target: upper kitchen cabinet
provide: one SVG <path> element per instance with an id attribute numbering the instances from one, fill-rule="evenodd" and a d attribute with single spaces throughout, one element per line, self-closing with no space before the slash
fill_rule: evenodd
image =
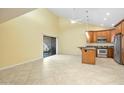
<path id="1" fill-rule="evenodd" d="M 104 37 L 107 37 L 108 33 L 108 31 L 98 31 L 100 32 L 96 32 L 97 36 L 98 37 L 102 37 L 100 36 Z"/>
<path id="2" fill-rule="evenodd" d="M 97 41 L 97 32 L 94 31 L 93 34 L 93 43 L 96 43 Z"/>
<path id="3" fill-rule="evenodd" d="M 97 43 L 99 38 L 106 39 L 106 42 L 109 43 L 113 42 L 115 34 L 120 33 L 122 33 L 124 36 L 124 20 L 120 22 L 115 26 L 115 29 L 104 30 L 98 31 L 92 31 L 86 32 L 87 42 L 90 43 Z"/>
<path id="4" fill-rule="evenodd" d="M 122 33 L 124 36 L 124 20 L 122 23 Z"/>
<path id="5" fill-rule="evenodd" d="M 118 34 L 116 33 L 120 33 L 124 34 L 124 18 L 123 20 L 119 22 L 119 23 L 115 25 L 116 30 L 115 33 Z"/>
<path id="6" fill-rule="evenodd" d="M 119 33 L 121 33 L 122 29 L 122 24 L 121 23 L 117 25 L 116 28 L 116 34 Z"/>
<path id="7" fill-rule="evenodd" d="M 94 35 L 93 34 L 95 33 L 91 32 L 86 32 L 86 37 L 87 43 L 93 43 L 94 41 L 93 42 L 93 37 Z"/>
<path id="8" fill-rule="evenodd" d="M 113 42 L 114 41 L 114 37 L 116 33 L 116 29 L 112 30 L 111 29 L 110 35 L 111 33 L 110 37 L 110 41 Z"/>
<path id="9" fill-rule="evenodd" d="M 111 32 L 112 31 L 106 30 L 108 31 L 104 30 L 106 31 L 93 31 L 87 32 L 86 37 L 87 35 L 87 42 L 90 43 L 97 43 L 98 39 L 98 38 L 102 38 L 106 39 L 106 42 L 111 42 L 111 36 L 110 38 Z"/>
<path id="10" fill-rule="evenodd" d="M 107 42 L 110 42 L 110 31 L 99 31 L 98 33 L 97 31 L 97 35 L 96 39 L 100 38 L 98 37 L 102 37 L 106 38 Z"/>

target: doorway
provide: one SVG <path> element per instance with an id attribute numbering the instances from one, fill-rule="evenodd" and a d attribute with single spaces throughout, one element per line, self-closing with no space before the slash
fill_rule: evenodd
<path id="1" fill-rule="evenodd" d="M 45 36 L 44 34 L 43 39 L 43 58 L 45 58 L 56 54 L 56 37 Z"/>

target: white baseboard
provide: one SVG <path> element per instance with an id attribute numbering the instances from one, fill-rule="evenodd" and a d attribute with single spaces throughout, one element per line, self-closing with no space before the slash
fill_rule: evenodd
<path id="1" fill-rule="evenodd" d="M 24 61 L 20 63 L 7 66 L 3 67 L 0 68 L 0 71 L 3 70 L 15 67 L 15 66 L 22 65 L 27 63 L 34 62 L 37 60 L 41 60 L 40 59 L 43 61 L 43 58 L 39 57 L 40 58 L 37 58 L 30 60 Z"/>

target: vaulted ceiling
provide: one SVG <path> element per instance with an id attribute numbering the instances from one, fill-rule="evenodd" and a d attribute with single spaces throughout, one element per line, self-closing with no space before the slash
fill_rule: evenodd
<path id="1" fill-rule="evenodd" d="M 64 17 L 66 18 L 77 22 L 78 21 L 84 23 L 88 23 L 93 24 L 98 26 L 107 27 L 112 27 L 116 24 L 123 19 L 124 19 L 124 8 L 48 8 L 48 10 L 52 12 L 58 16 Z M 0 23 L 2 23 L 9 20 L 22 15 L 35 9 L 33 8 L 0 8 Z"/>
<path id="2" fill-rule="evenodd" d="M 124 8 L 50 8 L 48 9 L 57 15 L 60 16 L 67 18 L 71 20 L 78 21 L 85 23 L 88 23 L 93 24 L 99 26 L 108 27 L 112 27 L 116 24 L 123 19 L 124 19 Z"/>
<path id="3" fill-rule="evenodd" d="M 33 8 L 0 8 L 0 23 L 2 23 L 9 20 L 21 15 L 22 15 L 35 9 Z"/>

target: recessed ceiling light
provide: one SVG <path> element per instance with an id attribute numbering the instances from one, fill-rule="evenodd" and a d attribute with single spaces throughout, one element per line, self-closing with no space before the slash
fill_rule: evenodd
<path id="1" fill-rule="evenodd" d="M 104 26 L 104 24 L 99 24 L 102 26 Z"/>
<path id="2" fill-rule="evenodd" d="M 76 23 L 76 21 L 72 20 L 71 21 L 72 24 Z"/>
<path id="3" fill-rule="evenodd" d="M 108 18 L 104 18 L 105 22 L 107 19 Z"/>
<path id="4" fill-rule="evenodd" d="M 105 14 L 108 16 L 111 14 L 108 12 Z"/>
<path id="5" fill-rule="evenodd" d="M 111 25 L 114 26 L 114 24 Z"/>

